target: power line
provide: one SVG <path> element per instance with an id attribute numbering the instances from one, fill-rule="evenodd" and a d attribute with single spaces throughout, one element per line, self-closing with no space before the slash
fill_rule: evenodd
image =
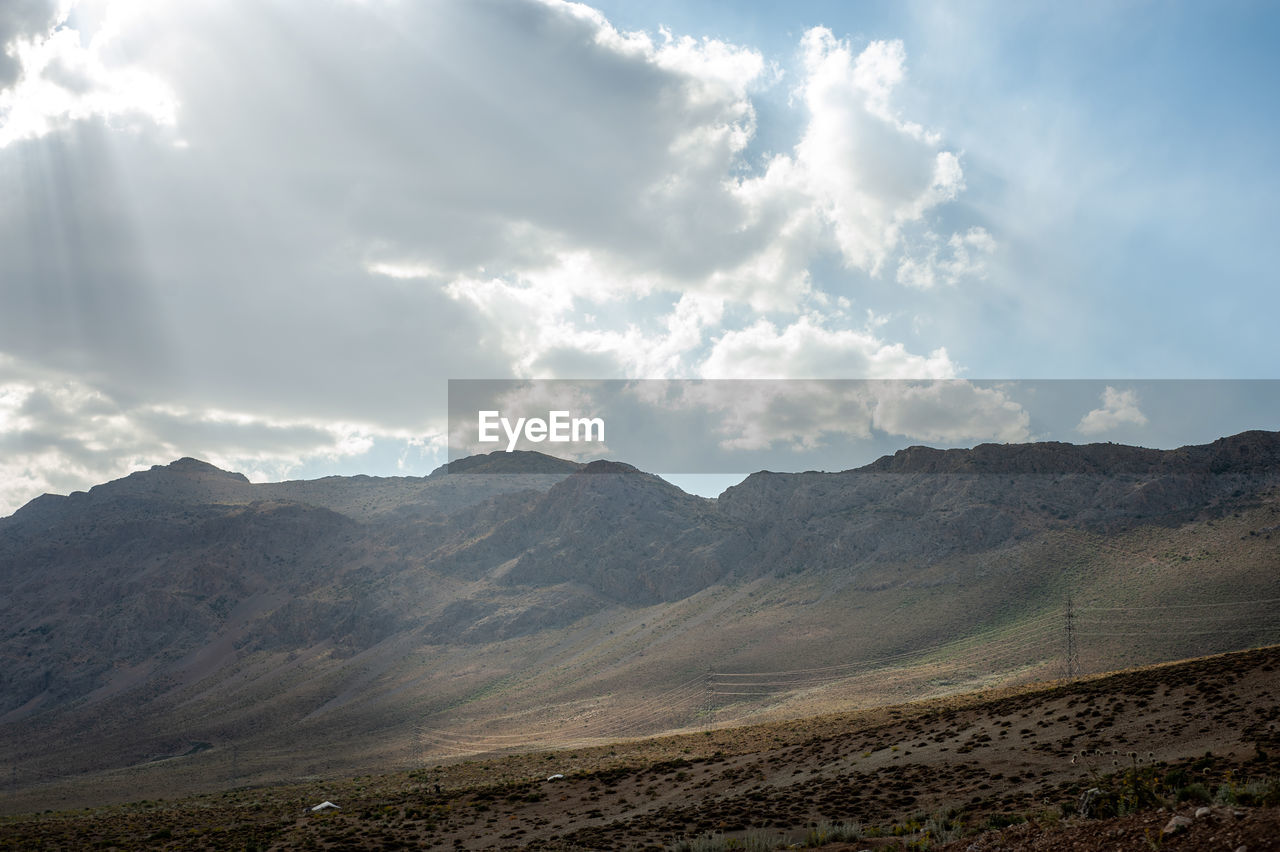
<path id="1" fill-rule="evenodd" d="M 784 671 L 716 673 L 717 685 L 730 686 L 763 685 L 767 683 L 778 685 L 816 683 L 844 679 L 853 675 L 842 673 L 855 668 L 855 674 L 864 674 L 877 664 L 896 661 L 954 647 L 966 640 L 955 640 L 947 643 L 882 657 L 866 659 L 851 663 L 814 669 L 800 669 Z M 992 640 L 979 646 L 983 649 L 1005 648 L 1006 643 L 1015 642 L 1017 647 L 1029 647 L 1038 643 L 1027 641 L 1030 637 L 1047 632 L 1052 626 L 1048 624 L 1041 624 L 1004 638 Z M 753 678 L 770 677 L 802 676 L 820 672 L 832 672 L 828 674 L 816 674 L 811 677 L 795 677 L 787 681 L 762 682 Z M 841 672 L 831 671 L 839 668 Z"/>
<path id="2" fill-rule="evenodd" d="M 1120 611 L 1153 610 L 1214 607 L 1249 607 L 1263 604 L 1280 603 L 1280 598 L 1272 598 L 1270 599 L 1257 599 L 1245 601 L 1219 602 L 1209 602 L 1185 604 L 1175 604 L 1142 606 L 1084 607 L 1080 608 L 1080 612 L 1103 611 Z"/>
<path id="3" fill-rule="evenodd" d="M 1170 632 L 1146 631 L 1120 632 L 1096 632 L 1080 633 L 1080 636 L 1148 636 L 1154 638 L 1165 638 L 1183 636 L 1223 636 L 1227 633 L 1234 633 L 1280 631 L 1280 623 L 1273 627 L 1226 627 L 1210 631 L 1174 631 Z"/>
<path id="4" fill-rule="evenodd" d="M 567 734 L 574 740 L 591 741 L 669 723 L 681 710 L 702 716 L 706 726 L 711 724 L 719 697 L 788 701 L 787 695 L 819 687 L 854 684 L 873 676 L 895 683 L 910 677 L 896 663 L 946 650 L 963 655 L 968 665 L 981 665 L 1002 658 L 1034 651 L 1036 664 L 1052 657 L 1053 640 L 1049 634 L 1064 629 L 1066 676 L 1072 679 L 1080 674 L 1080 637 L 1144 637 L 1152 640 L 1199 636 L 1225 635 L 1274 629 L 1269 625 L 1255 626 L 1242 625 L 1208 630 L 1133 630 L 1128 628 L 1173 626 L 1168 619 L 1141 623 L 1125 615 L 1226 607 L 1253 608 L 1279 602 L 1280 598 L 1145 606 L 1076 607 L 1072 591 L 1067 592 L 1063 615 L 1048 612 L 1005 629 L 1001 637 L 985 641 L 981 634 L 875 658 L 811 668 L 754 672 L 716 672 L 711 668 L 672 688 L 618 710 L 600 704 L 581 715 L 542 730 L 513 734 L 468 734 L 458 730 L 415 731 L 415 740 L 424 736 L 443 748 L 471 752 L 509 748 L 541 742 L 565 742 Z M 1178 623 L 1209 621 L 1222 616 L 1176 613 Z M 1234 615 L 1236 622 L 1271 621 L 1276 616 L 1265 614 Z"/>
<path id="5" fill-rule="evenodd" d="M 1157 626 L 1170 624 L 1171 615 L 1160 616 L 1139 614 L 1128 616 L 1122 614 L 1105 617 L 1091 616 L 1077 616 L 1077 623 L 1083 622 L 1087 619 L 1098 624 L 1111 624 L 1121 621 L 1128 624 Z M 1200 622 L 1221 623 L 1227 617 L 1222 614 L 1199 616 L 1176 614 L 1177 623 Z M 1232 623 L 1263 620 L 1274 621 L 1279 617 L 1276 612 L 1241 615 L 1234 615 L 1229 616 Z M 1141 620 L 1154 618 L 1157 620 Z"/>
<path id="6" fill-rule="evenodd" d="M 647 727 L 703 696 L 705 691 L 697 685 L 705 676 L 698 675 L 670 689 L 618 711 L 611 712 L 602 726 L 584 722 L 582 726 L 588 730 L 578 732 L 579 737 L 599 738 L 618 735 L 625 730 Z M 432 729 L 424 731 L 427 738 L 458 749 L 489 750 L 508 748 L 530 743 L 563 740 L 571 720 L 566 720 L 557 726 L 514 734 L 465 733 L 454 729 Z M 604 708 L 599 712 L 608 712 L 610 708 Z"/>
<path id="7" fill-rule="evenodd" d="M 713 694 L 719 696 L 769 698 L 805 688 L 851 682 L 872 675 L 876 663 L 897 660 L 927 653 L 937 649 L 955 646 L 955 642 L 938 646 L 840 666 L 841 671 L 810 677 L 794 677 L 784 680 L 761 681 L 743 673 L 716 676 L 724 679 L 712 680 Z M 1033 649 L 1043 650 L 1047 647 L 1043 638 L 1038 640 L 1032 637 L 1044 635 L 1055 628 L 1042 617 L 1029 622 L 1034 626 L 1023 632 L 987 643 L 981 648 L 993 654 L 1005 655 Z M 804 675 L 813 672 L 826 672 L 838 667 L 824 667 L 819 669 L 802 669 L 789 672 L 763 672 L 753 677 L 776 677 L 789 674 Z M 859 666 L 858 671 L 848 671 L 851 666 Z"/>
<path id="8" fill-rule="evenodd" d="M 853 669 L 864 670 L 868 667 L 879 663 L 896 661 L 950 648 L 963 641 L 961 639 L 901 652 L 886 656 L 847 663 L 813 668 L 756 672 L 715 672 L 713 676 L 718 679 L 731 678 L 755 678 L 769 676 L 783 676 Z M 1043 628 L 1043 623 L 1053 616 L 1041 616 L 1024 622 L 1019 631 L 1017 638 L 1023 637 L 1030 631 Z M 1004 640 L 996 639 L 991 642 L 999 642 Z"/>

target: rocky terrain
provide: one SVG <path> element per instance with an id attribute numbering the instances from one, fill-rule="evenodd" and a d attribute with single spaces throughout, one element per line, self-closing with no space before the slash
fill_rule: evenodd
<path id="1" fill-rule="evenodd" d="M 65 809 L 0 819 L 0 849 L 463 849 L 632 850 L 824 848 L 830 850 L 882 849 L 1023 850 L 1276 849 L 1280 844 L 1280 651 L 1274 647 L 1096 677 L 782 722 L 475 761 L 432 763 L 411 771 L 242 789 L 185 798 L 154 799 L 115 806 Z M 78 803 L 93 792 L 86 783 L 73 798 Z M 339 808 L 311 811 L 326 800 Z"/>
<path id="2" fill-rule="evenodd" d="M 544 746 L 591 745 L 626 737 L 791 718 L 1131 666 L 1280 642 L 1280 433 L 1249 432 L 1197 447 L 1160 451 L 1114 445 L 985 445 L 968 450 L 912 448 L 844 473 L 757 473 L 712 501 L 618 462 L 571 463 L 536 454 L 476 456 L 422 478 L 339 477 L 264 485 L 187 458 L 65 497 L 45 495 L 0 523 L 0 758 L 9 769 L 9 789 L 58 803 L 66 782 L 93 777 L 104 800 L 174 789 L 209 789 Z M 1064 637 L 1067 599 L 1073 600 L 1071 650 Z"/>

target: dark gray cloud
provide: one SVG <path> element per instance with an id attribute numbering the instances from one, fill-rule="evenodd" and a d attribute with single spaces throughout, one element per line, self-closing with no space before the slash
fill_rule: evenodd
<path id="1" fill-rule="evenodd" d="M 144 389 L 164 399 L 301 416 L 344 416 L 356 411 L 382 422 L 420 420 L 430 382 L 451 375 L 501 375 L 510 371 L 508 357 L 472 305 L 446 295 L 441 279 L 401 281 L 370 275 L 366 265 L 382 259 L 421 258 L 440 270 L 503 273 L 535 266 L 561 248 L 588 248 L 628 256 L 630 266 L 681 265 L 717 212 L 669 203 L 673 218 L 644 211 L 646 189 L 687 168 L 687 156 L 671 149 L 679 134 L 739 105 L 735 96 L 714 93 L 694 102 L 685 75 L 594 41 L 597 25 L 543 4 L 474 2 L 399 7 L 391 23 L 353 3 L 316 15 L 263 12 L 246 27 L 242 9 L 220 4 L 163 7 L 120 37 L 113 51 L 147 58 L 147 67 L 171 85 L 181 106 L 178 126 L 119 134 L 102 119 L 74 122 L 67 130 L 11 145 L 0 158 L 0 191 L 24 204 L 5 208 L 0 261 L 5 349 L 13 355 L 83 375 L 116 398 Z M 703 178 L 719 182 L 726 166 L 722 158 Z"/>
<path id="2" fill-rule="evenodd" d="M 660 268 L 675 274 L 701 275 L 750 244 L 750 235 L 737 234 L 742 214 L 720 188 L 733 156 L 725 141 L 707 139 L 685 151 L 677 145 L 685 133 L 747 121 L 748 102 L 730 87 L 704 92 L 690 89 L 688 73 L 597 42 L 598 24 L 547 4 L 479 1 L 398 5 L 393 22 L 355 5 L 332 7 L 323 15 L 267 13 L 224 46 L 235 51 L 231 62 L 218 54 L 216 73 L 199 59 L 232 23 L 224 10 L 208 7 L 195 23 L 183 9 L 182 33 L 193 41 L 173 50 L 176 62 L 162 72 L 181 95 L 183 134 L 223 161 L 233 161 L 243 185 L 301 194 L 315 210 L 328 210 L 350 239 L 366 239 L 385 257 L 423 258 L 445 272 L 523 269 L 563 248 L 591 248 L 627 259 L 635 269 Z M 536 231 L 537 240 L 517 238 L 521 229 Z"/>
<path id="3" fill-rule="evenodd" d="M 671 375 L 705 361 L 726 300 L 738 303 L 737 327 L 757 330 L 759 304 L 793 313 L 761 351 L 811 352 L 822 323 L 794 320 L 815 254 L 839 252 L 837 202 L 804 151 L 754 166 L 741 158 L 756 122 L 752 92 L 771 81 L 762 57 L 753 50 L 712 41 L 620 33 L 585 7 L 528 0 L 443 0 L 429 4 L 248 4 L 192 0 L 113 19 L 110 38 L 55 39 L 39 70 L 50 100 L 17 104 L 24 123 L 0 149 L 0 197 L 21 200 L 0 208 L 0 437 L 17 454 L 5 468 L 16 493 L 98 480 L 171 455 L 199 454 L 273 474 L 318 457 L 358 455 L 370 441 L 421 441 L 443 430 L 445 378 L 524 375 Z M 886 186 L 894 210 L 911 201 L 932 172 L 937 147 L 889 122 L 859 148 L 882 146 L 913 187 Z M 868 132 L 878 119 L 863 98 L 850 96 L 811 139 L 810 152 L 840 136 L 841 120 Z M 26 3 L 24 16 L 7 7 L 0 34 L 36 31 L 49 22 Z M 852 49 L 831 37 L 824 59 L 856 84 Z M 893 363 L 915 364 L 921 359 L 864 334 L 862 349 L 900 354 Z M 876 170 L 874 161 L 837 176 L 846 182 Z M 87 11 L 70 24 L 100 25 Z"/>
<path id="4" fill-rule="evenodd" d="M 0 7 L 0 91 L 16 83 L 23 71 L 16 49 L 16 41 L 45 36 L 57 21 L 59 4 L 53 0 L 6 0 Z"/>
<path id="5" fill-rule="evenodd" d="M 0 156 L 0 196 L 18 201 L 0 206 L 0 334 L 6 352 L 79 374 L 91 380 L 106 381 L 112 376 L 129 376 L 132 383 L 151 384 L 166 368 L 166 326 L 156 309 L 154 283 L 146 267 L 127 181 L 111 152 L 108 131 L 97 121 L 74 124 L 67 132 L 14 144 Z"/>

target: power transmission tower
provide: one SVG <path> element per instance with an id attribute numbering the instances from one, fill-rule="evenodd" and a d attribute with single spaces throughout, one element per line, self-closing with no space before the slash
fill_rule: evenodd
<path id="1" fill-rule="evenodd" d="M 712 688 L 713 680 L 713 672 L 710 666 L 706 671 L 705 687 L 704 726 L 704 730 L 709 730 L 711 724 L 713 701 L 713 692 Z"/>
<path id="2" fill-rule="evenodd" d="M 1075 618 L 1072 594 L 1068 591 L 1066 599 L 1065 624 L 1066 644 L 1066 675 L 1068 679 L 1074 678 L 1079 670 L 1078 652 L 1076 643 L 1075 626 Z"/>
<path id="3" fill-rule="evenodd" d="M 413 726 L 412 732 L 411 755 L 412 768 L 415 770 L 420 769 L 424 762 L 423 757 L 423 727 L 420 721 L 416 721 Z"/>

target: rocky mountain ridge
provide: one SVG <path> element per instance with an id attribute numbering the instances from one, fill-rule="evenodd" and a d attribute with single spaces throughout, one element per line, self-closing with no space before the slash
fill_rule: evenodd
<path id="1" fill-rule="evenodd" d="M 1135 587 L 1139 599 L 1194 583 L 1267 600 L 1277 552 L 1262 521 L 1280 500 L 1280 432 L 1251 432 L 1169 452 L 1105 444 L 984 445 L 965 451 L 914 447 L 845 473 L 756 473 L 715 499 L 699 498 L 621 462 L 572 463 L 537 454 L 473 457 L 421 478 L 334 477 L 261 485 L 194 459 L 182 459 L 65 497 L 41 496 L 0 523 L 0 578 L 8 592 L 0 604 L 0 752 L 89 714 L 118 713 L 116 760 L 136 758 L 135 737 L 173 725 L 193 706 L 206 718 L 232 718 L 199 738 L 237 737 L 242 725 L 268 732 L 332 706 L 364 707 L 355 726 L 402 723 L 408 710 L 443 714 L 527 683 L 506 700 L 525 707 L 538 694 L 588 695 L 611 678 L 632 678 L 653 660 L 655 682 L 681 675 L 703 642 L 704 660 L 752 653 L 779 669 L 852 643 L 867 656 L 930 644 L 969 627 L 995 631 L 1007 619 L 1034 619 L 1069 574 L 1104 591 L 1122 582 L 1106 572 L 1158 560 L 1167 589 Z M 1241 518 L 1241 558 L 1175 544 L 1225 518 Z M 232 702 L 211 684 L 247 676 L 245 666 L 266 667 L 246 683 L 255 699 Z M 866 607 L 860 623 L 835 627 L 831 607 Z M 1098 558 L 1099 542 L 1124 541 L 1117 557 Z M 905 621 L 887 614 L 905 605 L 921 613 Z M 1201 572 L 1180 574 L 1173 550 Z M 743 613 L 728 624 L 707 606 Z M 386 694 L 362 699 L 384 677 Z M 672 642 L 686 634 L 694 648 Z"/>

